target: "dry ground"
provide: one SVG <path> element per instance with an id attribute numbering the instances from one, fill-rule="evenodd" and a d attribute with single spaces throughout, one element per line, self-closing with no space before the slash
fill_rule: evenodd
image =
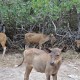
<path id="1" fill-rule="evenodd" d="M 23 55 L 19 54 L 19 52 L 9 52 L 9 54 L 6 54 L 4 59 L 2 61 L 1 56 L 3 54 L 0 54 L 0 80 L 24 80 L 24 76 L 25 68 L 24 64 L 21 66 L 17 68 L 14 67 L 15 65 L 20 63 L 22 60 L 22 56 Z M 74 51 L 67 51 L 67 52 L 62 54 L 63 58 L 63 62 L 60 68 L 58 75 L 58 80 L 80 80 L 80 61 L 79 57 L 80 59 L 80 54 L 74 53 L 72 52 Z M 34 70 L 33 69 L 30 75 L 30 80 L 45 80 L 45 75 L 46 74 L 37 72 Z"/>

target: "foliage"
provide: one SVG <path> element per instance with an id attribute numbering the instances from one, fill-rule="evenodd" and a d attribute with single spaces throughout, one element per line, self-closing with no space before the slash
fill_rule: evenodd
<path id="1" fill-rule="evenodd" d="M 0 0 L 0 20 L 4 22 L 6 25 L 14 27 L 15 25 L 15 27 L 19 25 L 25 24 L 26 25 L 31 25 L 31 24 L 44 22 L 45 17 L 48 16 L 52 19 L 54 20 L 60 17 L 61 12 L 64 11 L 65 13 L 65 11 L 70 9 L 73 5 L 77 5 L 76 6 L 78 10 L 79 13 L 80 11 L 80 7 L 79 3 L 80 5 L 80 0 Z"/>

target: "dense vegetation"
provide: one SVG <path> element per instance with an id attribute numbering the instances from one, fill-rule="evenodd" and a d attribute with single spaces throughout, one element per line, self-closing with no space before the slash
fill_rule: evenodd
<path id="1" fill-rule="evenodd" d="M 7 26 L 10 28 L 11 27 L 15 27 L 23 25 L 26 27 L 29 27 L 30 25 L 41 24 L 47 21 L 48 22 L 50 20 L 56 20 L 60 17 L 62 13 L 65 14 L 66 12 L 67 11 L 71 9 L 73 5 L 75 5 L 77 9 L 78 12 L 80 12 L 80 7 L 79 3 L 80 5 L 80 0 L 0 0 L 0 21 L 4 22 L 6 25 Z M 48 26 L 50 26 L 49 24 Z"/>

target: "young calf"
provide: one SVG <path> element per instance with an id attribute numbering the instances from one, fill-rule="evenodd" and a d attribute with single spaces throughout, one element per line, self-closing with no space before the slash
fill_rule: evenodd
<path id="1" fill-rule="evenodd" d="M 5 34 L 6 33 L 0 33 L 0 44 L 1 44 L 3 49 L 3 53 L 2 58 L 4 57 L 6 50 L 6 44 L 5 46 L 7 38 Z"/>
<path id="2" fill-rule="evenodd" d="M 32 48 L 28 48 L 30 49 L 26 49 L 24 52 L 24 61 L 26 64 L 26 69 L 24 77 L 24 80 L 29 80 L 29 76 L 32 69 L 33 68 L 37 71 L 43 73 L 47 74 L 46 75 L 46 79 L 49 80 L 50 80 L 50 76 L 54 77 L 53 78 L 53 80 L 57 80 L 57 75 L 59 68 L 61 64 L 62 58 L 60 54 L 61 54 L 61 49 L 57 48 L 55 48 L 52 50 L 46 48 L 46 51 L 40 50 L 41 49 Z"/>
<path id="3" fill-rule="evenodd" d="M 46 35 L 42 33 L 29 33 L 31 32 L 25 34 L 25 41 L 27 46 L 31 45 L 30 44 L 30 43 L 39 44 L 39 49 L 41 49 L 42 45 L 43 44 L 48 41 L 50 40 L 50 43 L 53 44 L 56 40 L 55 36 L 53 34 L 47 35 Z M 25 47 L 26 49 L 26 46 Z"/>

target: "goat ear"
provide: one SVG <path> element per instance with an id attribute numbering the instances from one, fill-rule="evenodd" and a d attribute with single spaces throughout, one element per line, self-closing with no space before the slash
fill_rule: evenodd
<path id="1" fill-rule="evenodd" d="M 45 48 L 45 51 L 49 53 L 53 52 L 48 48 Z"/>

